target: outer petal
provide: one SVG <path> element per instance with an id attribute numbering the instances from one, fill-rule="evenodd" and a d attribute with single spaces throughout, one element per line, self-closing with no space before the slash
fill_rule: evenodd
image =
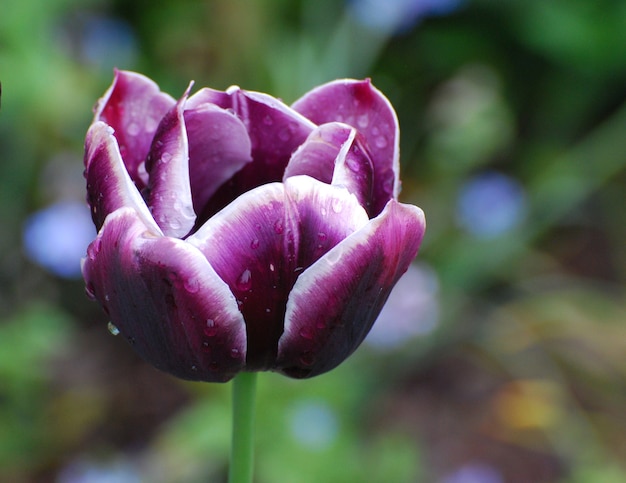
<path id="1" fill-rule="evenodd" d="M 147 155 L 155 132 L 163 116 L 175 103 L 174 99 L 164 93 L 160 92 L 158 85 L 146 77 L 137 73 L 116 70 L 113 83 L 96 105 L 94 121 L 103 121 L 114 128 L 123 160 L 131 177 L 141 190 L 144 186 L 147 180 L 141 176 L 142 165 Z"/>
<path id="2" fill-rule="evenodd" d="M 278 340 L 282 333 L 285 309 L 288 296 L 298 276 L 329 250 L 368 222 L 367 215 L 355 198 L 344 189 L 332 187 L 307 176 L 297 176 L 287 180 L 285 184 L 274 183 L 262 186 L 241 196 L 213 217 L 197 232 L 187 239 L 188 243 L 198 246 L 223 280 L 227 282 L 239 302 L 246 321 L 248 344 L 247 368 L 253 370 L 266 370 L 274 367 Z"/>
<path id="3" fill-rule="evenodd" d="M 183 114 L 183 108 L 187 96 L 187 92 L 163 118 L 155 135 L 145 166 L 149 176 L 148 191 L 148 205 L 156 221 L 166 235 L 181 238 L 191 230 L 195 223 L 196 216 L 193 207 L 189 171 L 188 141 Z"/>
<path id="4" fill-rule="evenodd" d="M 389 199 L 397 199 L 400 190 L 399 173 L 399 133 L 397 117 L 393 108 L 388 100 L 382 93 L 372 86 L 369 79 L 361 81 L 346 79 L 331 82 L 313 89 L 292 105 L 294 109 L 317 124 L 335 121 L 344 122 L 356 128 L 366 139 L 373 162 L 375 183 L 374 188 L 374 202 L 372 208 L 374 214 L 380 213 Z"/>
<path id="5" fill-rule="evenodd" d="M 205 103 L 194 109 L 185 108 L 184 116 L 189 143 L 189 165 L 193 203 L 196 212 L 201 213 L 209 200 L 213 196 L 217 189 L 248 163 L 252 161 L 251 152 L 251 143 L 245 126 L 241 120 L 234 114 L 213 104 Z"/>
<path id="6" fill-rule="evenodd" d="M 303 273 L 298 279 L 289 297 L 286 310 L 284 333 L 279 341 L 277 365 L 279 370 L 289 376 L 301 378 L 315 376 L 334 368 L 355 350 L 367 334 L 383 306 L 393 286 L 406 270 L 416 254 L 423 236 L 425 225 L 422 211 L 414 206 L 401 204 L 391 200 L 379 216 L 335 247 Z"/>
<path id="7" fill-rule="evenodd" d="M 102 122 L 97 121 L 91 125 L 86 136 L 85 149 L 85 175 L 87 183 L 87 201 L 91 208 L 92 218 L 97 229 L 101 228 L 107 216 L 116 210 L 123 207 L 132 207 L 151 231 L 156 234 L 161 234 L 161 230 L 156 224 L 136 187 L 130 177 L 122 160 L 116 139 L 113 133 L 113 129 Z"/>
<path id="8" fill-rule="evenodd" d="M 152 236 L 133 210 L 121 209 L 109 216 L 97 238 L 89 247 L 87 257 L 83 263 L 83 272 L 88 291 L 98 299 L 113 323 L 143 358 L 158 368 L 184 379 L 218 382 L 226 381 L 243 368 L 245 356 L 245 328 L 243 318 L 228 287 L 217 275 L 201 253 L 193 247 L 178 239 Z"/>
<path id="9" fill-rule="evenodd" d="M 231 87 L 225 92 L 208 89 L 201 89 L 188 100 L 188 109 L 196 108 L 206 103 L 212 103 L 224 109 L 232 110 L 246 127 L 250 139 L 253 162 L 249 163 L 218 189 L 202 213 L 202 220 L 206 220 L 241 194 L 263 184 L 281 180 L 286 166 L 292 154 L 315 127 L 313 123 L 275 98 L 266 94 L 241 90 L 237 87 Z"/>

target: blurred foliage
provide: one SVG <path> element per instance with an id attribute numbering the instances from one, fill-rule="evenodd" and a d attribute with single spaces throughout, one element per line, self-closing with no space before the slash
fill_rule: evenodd
<path id="1" fill-rule="evenodd" d="M 181 95 L 189 81 L 222 89 L 232 84 L 277 95 L 289 103 L 315 85 L 337 77 L 370 77 L 395 105 L 401 125 L 402 198 L 425 209 L 429 229 L 418 260 L 435 273 L 437 316 L 435 327 L 383 351 L 367 344 L 339 369 L 311 381 L 293 381 L 269 374 L 259 378 L 256 481 L 463 482 L 611 483 L 626 480 L 626 249 L 626 228 L 621 211 L 626 204 L 626 3 L 620 0 L 394 1 L 228 1 L 8 0 L 0 13 L 0 224 L 0 482 L 225 481 L 230 435 L 230 387 L 179 382 L 143 364 L 122 341 L 107 334 L 105 316 L 84 297 L 81 280 L 59 278 L 30 261 L 23 250 L 22 231 L 27 216 L 58 201 L 83 201 L 82 145 L 94 102 L 111 83 L 113 66 L 142 71 L 174 96 Z M 480 235 L 481 220 L 510 215 L 506 198 L 478 202 L 459 197 L 473 179 L 495 171 L 522 186 L 521 209 L 502 232 Z M 398 3 L 413 8 L 392 23 L 389 7 Z M 462 213 L 473 213 L 470 231 Z"/>

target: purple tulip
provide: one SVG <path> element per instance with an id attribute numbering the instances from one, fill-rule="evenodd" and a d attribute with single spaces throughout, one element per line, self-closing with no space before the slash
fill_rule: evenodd
<path id="1" fill-rule="evenodd" d="M 237 372 L 272 370 L 300 379 L 329 371 L 349 356 L 365 338 L 393 287 L 415 257 L 425 229 L 424 215 L 418 207 L 399 203 L 398 127 L 395 112 L 386 98 L 367 81 L 339 80 L 316 88 L 290 107 L 273 97 L 232 87 L 225 92 L 204 88 L 189 97 L 189 88 L 178 102 L 160 91 L 156 83 L 136 73 L 116 71 L 114 82 L 95 108 L 95 118 L 86 136 L 85 159 L 88 200 L 98 232 L 82 264 L 87 293 L 99 301 L 112 323 L 143 358 L 161 370 L 185 379 L 217 382 L 230 380 Z"/>

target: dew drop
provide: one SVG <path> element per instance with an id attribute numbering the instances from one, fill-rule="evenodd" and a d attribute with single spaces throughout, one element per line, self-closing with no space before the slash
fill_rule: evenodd
<path id="1" fill-rule="evenodd" d="M 374 142 L 376 147 L 380 149 L 381 149 L 385 148 L 388 144 L 388 143 L 387 139 L 383 136 L 381 135 L 376 138 Z"/>
<path id="2" fill-rule="evenodd" d="M 210 345 L 208 341 L 203 341 L 202 344 L 201 350 L 205 353 L 210 353 L 211 351 Z"/>
<path id="3" fill-rule="evenodd" d="M 128 135 L 133 136 L 137 136 L 140 132 L 141 128 L 138 123 L 133 122 L 128 125 L 128 126 L 126 130 Z"/>
<path id="4" fill-rule="evenodd" d="M 268 113 L 263 119 L 263 124 L 267 125 L 265 126 L 270 126 L 273 124 L 273 120 L 271 116 Z"/>
<path id="5" fill-rule="evenodd" d="M 170 162 L 172 158 L 172 154 L 167 152 L 165 152 L 161 155 L 161 159 L 160 157 L 162 163 L 166 163 Z"/>
<path id="6" fill-rule="evenodd" d="M 325 217 L 327 215 L 327 211 L 325 207 L 324 209 L 323 206 L 320 210 L 320 214 Z"/>
<path id="7" fill-rule="evenodd" d="M 331 202 L 331 206 L 333 211 L 338 214 L 339 213 L 341 212 L 343 208 L 343 204 L 341 200 L 337 198 L 333 198 Z"/>
<path id="8" fill-rule="evenodd" d="M 251 272 L 249 269 L 245 269 L 241 274 L 238 279 L 236 283 L 238 289 L 242 291 L 247 291 L 251 289 Z"/>
<path id="9" fill-rule="evenodd" d="M 369 116 L 366 114 L 361 114 L 357 119 L 357 126 L 362 129 L 366 128 L 368 126 L 369 122 Z"/>
<path id="10" fill-rule="evenodd" d="M 269 307 L 265 309 L 265 312 L 269 314 L 270 312 L 271 314 L 271 310 Z"/>
<path id="11" fill-rule="evenodd" d="M 269 266 L 270 271 L 273 272 L 275 271 L 275 267 L 273 263 L 270 263 Z"/>
<path id="12" fill-rule="evenodd" d="M 308 366 L 312 365 L 314 362 L 314 357 L 311 351 L 303 351 L 300 357 L 300 361 L 303 365 Z"/>
<path id="13" fill-rule="evenodd" d="M 107 327 L 109 332 L 114 336 L 115 336 L 119 335 L 120 331 L 112 322 L 108 322 Z"/>
<path id="14" fill-rule="evenodd" d="M 191 370 L 193 371 L 197 371 L 197 367 L 195 364 L 191 366 Z"/>
<path id="15" fill-rule="evenodd" d="M 239 358 L 240 354 L 240 353 L 239 349 L 235 348 L 232 348 L 230 352 L 230 354 L 231 358 L 235 359 Z"/>
<path id="16" fill-rule="evenodd" d="M 198 279 L 194 277 L 195 278 L 186 279 L 184 282 L 184 287 L 187 292 L 192 293 L 197 293 L 199 290 L 199 283 Z"/>
<path id="17" fill-rule="evenodd" d="M 250 248 L 252 249 L 256 249 L 259 247 L 260 243 L 258 238 L 254 238 L 250 243 Z"/>
<path id="18" fill-rule="evenodd" d="M 111 301 L 110 300 L 110 298 L 109 294 L 105 294 L 104 299 L 107 302 Z"/>
<path id="19" fill-rule="evenodd" d="M 276 234 L 282 234 L 284 230 L 284 226 L 283 221 L 282 219 L 279 219 L 275 221 L 274 226 L 274 230 Z"/>
<path id="20" fill-rule="evenodd" d="M 206 325 L 203 331 L 206 336 L 209 337 L 214 337 L 217 333 L 217 325 L 213 319 L 207 319 L 206 321 Z"/>
<path id="21" fill-rule="evenodd" d="M 319 241 L 325 241 L 327 239 L 327 235 L 323 232 L 319 232 L 317 236 L 318 236 Z"/>
<path id="22" fill-rule="evenodd" d="M 308 340 L 312 340 L 314 337 L 313 331 L 307 327 L 304 327 L 300 329 L 299 333 L 301 337 Z"/>
<path id="23" fill-rule="evenodd" d="M 288 141 L 291 137 L 291 132 L 289 128 L 285 127 L 279 131 L 278 136 L 279 139 L 284 142 Z"/>

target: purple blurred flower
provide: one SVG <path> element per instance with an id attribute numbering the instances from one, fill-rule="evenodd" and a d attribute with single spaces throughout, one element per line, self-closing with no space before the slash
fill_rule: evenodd
<path id="1" fill-rule="evenodd" d="M 23 231 L 23 241 L 26 254 L 31 260 L 58 276 L 66 278 L 79 278 L 81 273 L 80 261 L 88 245 L 95 235 L 95 231 L 91 222 L 88 210 L 83 203 L 65 201 L 56 203 L 40 211 L 34 213 L 26 220 Z"/>
<path id="2" fill-rule="evenodd" d="M 491 238 L 499 236 L 518 225 L 524 217 L 526 209 L 526 200 L 524 190 L 518 181 L 506 175 L 495 172 L 486 172 L 469 179 L 462 188 L 457 202 L 457 213 L 459 222 L 469 233 L 479 238 Z"/>
<path id="3" fill-rule="evenodd" d="M 397 116 L 388 101 L 369 81 L 341 80 L 314 89 L 290 107 L 268 95 L 232 87 L 225 92 L 204 88 L 188 98 L 188 90 L 178 102 L 160 91 L 154 82 L 136 73 L 116 72 L 114 83 L 97 105 L 94 121 L 87 134 L 85 158 L 88 199 L 99 235 L 89 248 L 82 268 L 88 294 L 99 301 L 113 324 L 142 357 L 160 369 L 189 380 L 226 381 L 240 371 L 274 370 L 298 378 L 315 376 L 334 368 L 353 352 L 365 338 L 393 287 L 417 253 L 425 227 L 423 213 L 418 207 L 398 203 L 399 179 Z"/>
<path id="4" fill-rule="evenodd" d="M 437 275 L 433 270 L 425 266 L 412 264 L 407 271 L 400 279 L 392 291 L 387 302 L 366 339 L 367 344 L 381 350 L 390 350 L 406 343 L 416 336 L 427 333 L 435 327 L 439 316 L 439 302 L 438 298 L 439 282 Z"/>

